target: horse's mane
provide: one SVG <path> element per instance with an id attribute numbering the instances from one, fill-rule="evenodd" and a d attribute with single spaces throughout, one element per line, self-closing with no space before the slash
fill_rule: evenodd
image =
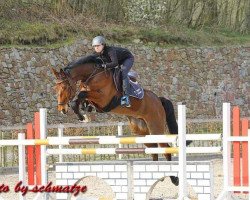
<path id="1" fill-rule="evenodd" d="M 102 64 L 103 62 L 99 56 L 94 54 L 89 55 L 84 57 L 81 57 L 81 58 L 75 61 L 69 63 L 64 69 L 64 71 L 66 71 L 76 67 L 80 65 L 87 64 L 87 63 Z"/>

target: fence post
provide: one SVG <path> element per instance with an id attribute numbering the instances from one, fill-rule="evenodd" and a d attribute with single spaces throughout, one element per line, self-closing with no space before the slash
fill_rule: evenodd
<path id="1" fill-rule="evenodd" d="M 26 161 L 25 156 L 25 145 L 19 144 L 18 146 L 18 150 L 19 166 L 19 181 L 22 181 L 22 185 L 24 186 L 28 185 L 26 183 L 26 165 L 25 167 L 26 162 L 24 161 Z M 18 140 L 22 141 L 25 140 L 25 134 L 23 133 L 19 133 L 18 136 Z M 24 197 L 20 191 L 19 194 L 19 200 L 24 200 L 26 199 L 25 196 Z"/>
<path id="2" fill-rule="evenodd" d="M 179 187 L 179 200 L 184 200 L 187 196 L 187 186 L 186 163 L 186 106 L 184 105 L 178 105 L 178 132 L 179 158 Z"/>
<path id="3" fill-rule="evenodd" d="M 121 122 L 119 122 L 118 125 L 118 136 L 122 137 L 123 135 L 123 125 L 125 125 Z M 122 158 L 122 154 L 119 154 L 119 160 L 123 159 Z M 122 148 L 122 144 L 119 144 L 119 148 Z"/>
<path id="4" fill-rule="evenodd" d="M 41 108 L 40 111 L 40 139 L 46 139 L 47 137 L 47 110 L 45 108 Z M 47 184 L 47 178 L 46 161 L 46 145 L 41 145 L 41 176 L 41 184 L 43 185 Z"/>
<path id="5" fill-rule="evenodd" d="M 64 127 L 61 123 L 58 128 L 58 137 L 61 139 L 63 137 L 63 133 Z M 63 162 L 63 156 L 61 153 L 59 156 L 59 161 L 60 163 Z M 59 145 L 59 149 L 62 150 L 63 149 L 63 145 Z"/>
<path id="6" fill-rule="evenodd" d="M 232 186 L 231 185 L 230 183 L 231 167 L 231 144 L 229 140 L 227 139 L 231 137 L 231 110 L 230 103 L 223 103 L 223 169 L 224 175 L 223 190 L 218 197 L 217 200 L 228 199 L 230 199 L 229 194 L 228 187 Z"/>
<path id="7" fill-rule="evenodd" d="M 1 151 L 1 167 L 5 167 L 4 164 L 4 154 L 5 156 L 4 151 L 4 146 L 2 146 L 0 147 Z M 1 140 L 3 140 L 3 132 L 1 132 Z"/>

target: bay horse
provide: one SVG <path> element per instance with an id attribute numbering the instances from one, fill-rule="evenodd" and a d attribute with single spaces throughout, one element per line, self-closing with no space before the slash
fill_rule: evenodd
<path id="1" fill-rule="evenodd" d="M 93 104 L 100 110 L 101 110 L 110 104 L 111 100 L 115 97 L 121 97 L 122 93 L 117 90 L 114 83 L 112 70 L 108 69 L 104 69 L 98 66 L 97 61 L 90 57 L 84 57 L 70 64 L 65 68 L 58 71 L 52 68 L 51 69 L 56 79 L 56 87 L 58 106 L 58 111 L 66 114 L 68 110 L 68 103 L 75 97 L 77 90 L 77 82 L 81 81 L 82 87 L 84 91 L 83 99 Z M 156 94 L 149 90 L 144 89 L 144 95 L 143 99 L 138 99 L 130 96 L 131 107 L 121 107 L 118 102 L 117 106 L 109 112 L 127 116 L 131 132 L 137 135 L 151 135 L 164 134 L 166 130 L 166 124 L 167 124 L 170 134 L 178 134 L 178 127 L 175 116 L 173 105 L 171 101 L 163 97 L 158 97 Z M 160 143 L 158 144 L 144 144 L 148 147 L 159 147 L 158 146 L 165 148 L 170 146 L 165 143 Z M 179 181 L 178 177 L 172 176 L 170 178 L 174 185 L 178 185 Z M 167 160 L 171 162 L 171 154 L 164 154 Z M 158 154 L 153 154 L 152 156 L 154 161 L 158 160 Z"/>

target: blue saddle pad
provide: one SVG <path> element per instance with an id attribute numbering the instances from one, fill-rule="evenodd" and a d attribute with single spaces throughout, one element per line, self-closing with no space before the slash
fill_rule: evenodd
<path id="1" fill-rule="evenodd" d="M 129 92 L 129 96 L 136 97 L 134 98 L 142 99 L 144 96 L 144 90 L 140 84 L 138 83 L 136 79 L 138 75 L 137 74 L 136 72 L 132 71 L 128 74 L 130 80 L 129 83 L 130 83 Z M 117 91 L 123 92 L 122 91 L 122 85 L 121 72 L 120 68 L 115 68 L 113 72 L 113 78 Z"/>
<path id="2" fill-rule="evenodd" d="M 142 99 L 144 96 L 144 91 L 140 84 L 136 81 L 134 81 L 130 80 L 129 96 L 136 97 L 134 98 Z"/>

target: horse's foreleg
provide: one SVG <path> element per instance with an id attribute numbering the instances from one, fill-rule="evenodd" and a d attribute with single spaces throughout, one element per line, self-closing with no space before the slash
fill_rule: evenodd
<path id="1" fill-rule="evenodd" d="M 80 112 L 79 108 L 83 101 L 85 101 L 87 94 L 87 92 L 82 91 L 78 94 L 78 98 L 70 103 L 70 106 L 74 112 L 78 117 L 78 118 L 80 121 L 84 121 L 85 119 L 85 118 Z"/>
<path id="2" fill-rule="evenodd" d="M 79 107 L 81 103 L 79 100 L 80 99 L 77 99 L 75 100 L 70 103 L 70 106 L 74 112 L 77 116 L 80 121 L 83 121 L 85 119 L 81 113 L 80 114 Z"/>
<path id="3" fill-rule="evenodd" d="M 84 101 L 80 104 L 82 105 L 81 109 L 86 112 L 92 112 L 94 107 L 87 101 Z"/>

